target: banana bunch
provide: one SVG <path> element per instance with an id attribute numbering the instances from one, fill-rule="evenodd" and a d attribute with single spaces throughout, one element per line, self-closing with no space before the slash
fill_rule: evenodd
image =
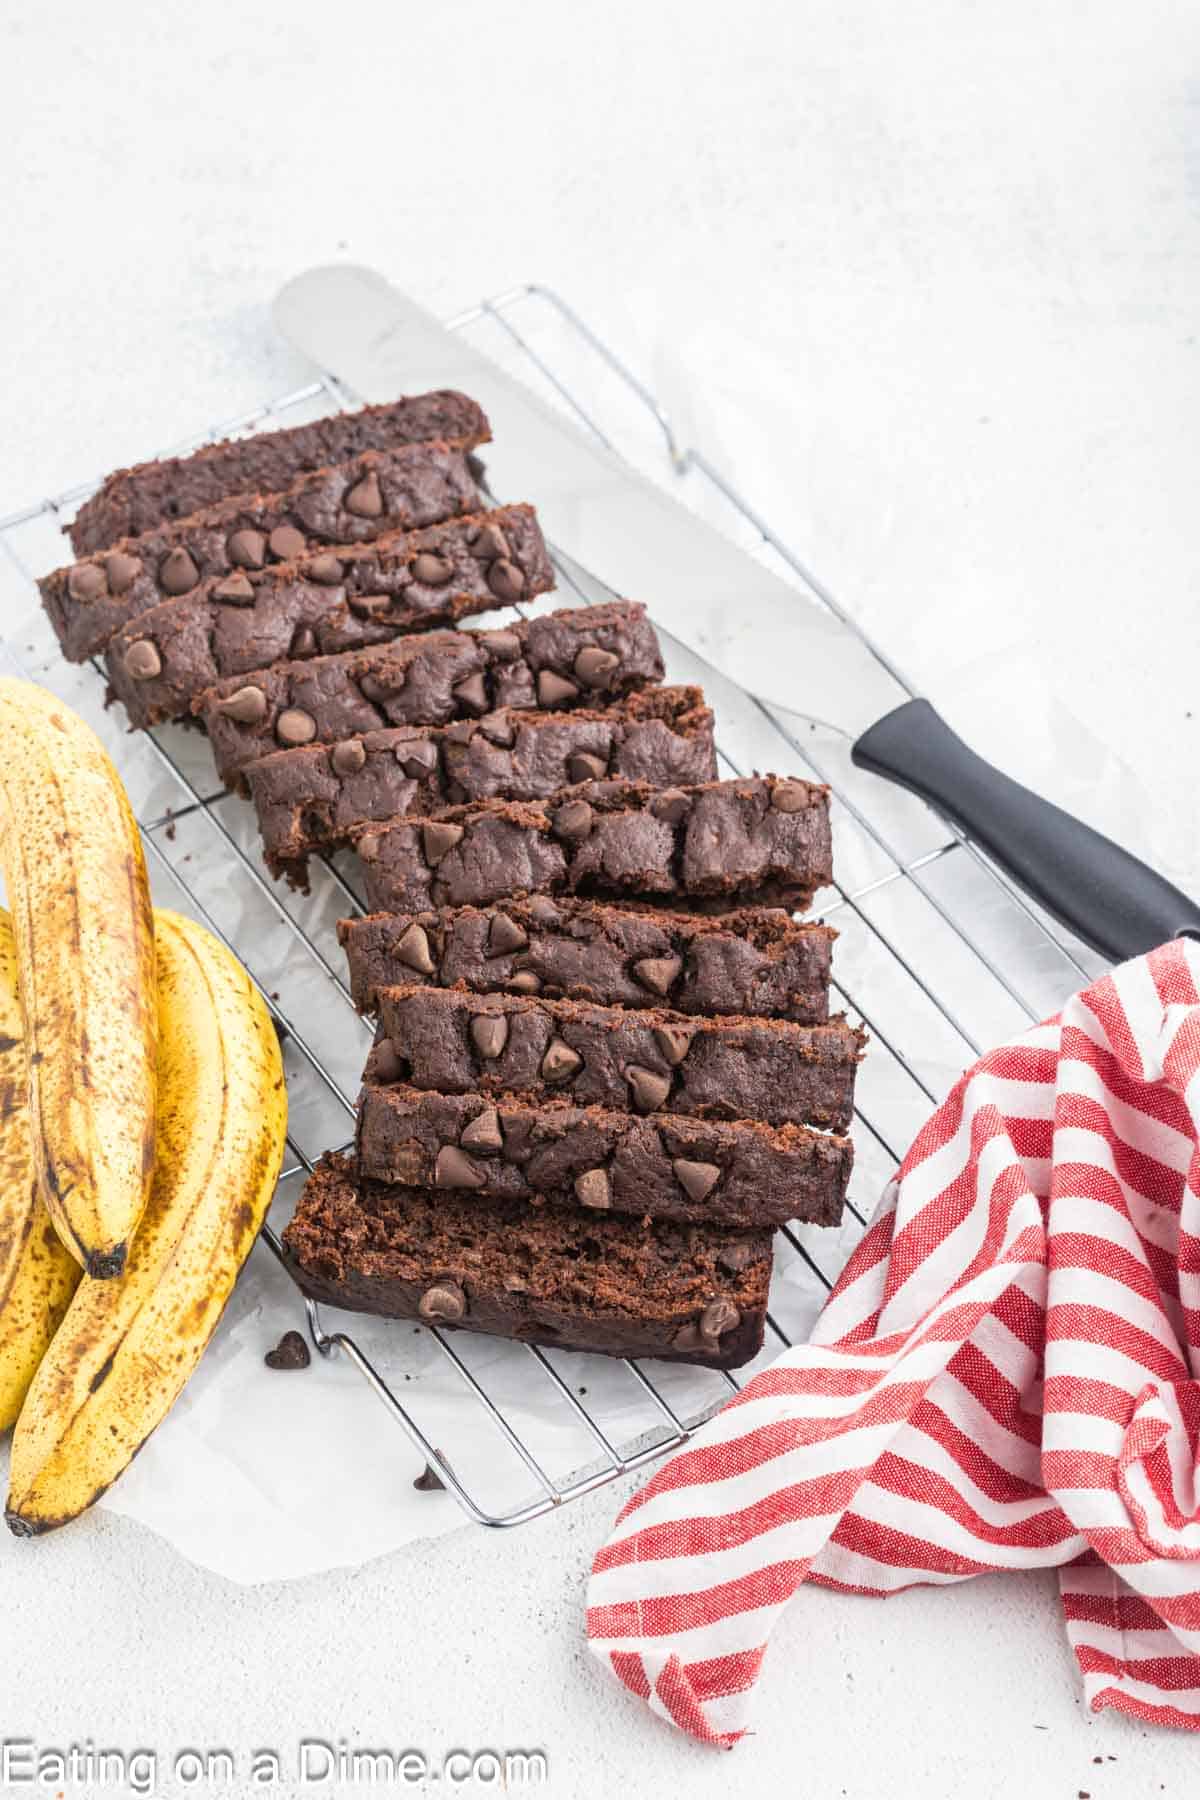
<path id="1" fill-rule="evenodd" d="M 0 856 L 13 918 L 0 912 L 0 1431 L 14 1424 L 7 1513 L 17 1534 L 42 1532 L 79 1515 L 119 1475 L 180 1394 L 209 1340 L 272 1198 L 282 1158 L 288 1107 L 278 1040 L 265 1005 L 237 960 L 201 927 L 171 912 L 152 913 L 140 839 L 123 788 L 97 737 L 69 708 L 33 684 L 0 677 Z"/>
<path id="2" fill-rule="evenodd" d="M 15 942 L 9 915 L 0 910 L 0 1433 L 8 1429 L 16 1420 L 31 1379 L 65 1313 L 81 1274 L 79 1266 L 61 1243 L 39 1195 L 28 1104 Z"/>
<path id="3" fill-rule="evenodd" d="M 34 1160 L 43 1199 L 62 1243 L 93 1278 L 118 1275 L 146 1203 L 154 1157 L 155 1059 L 154 951 L 151 906 L 141 844 L 124 790 L 98 738 L 82 720 L 49 692 L 27 682 L 0 677 L 0 851 L 16 943 Z"/>
<path id="4" fill-rule="evenodd" d="M 102 1280 L 84 1275 L 32 1379 L 13 1436 L 7 1518 L 19 1536 L 46 1531 L 79 1515 L 112 1483 L 168 1411 L 199 1362 L 266 1213 L 279 1175 L 288 1106 L 278 1039 L 266 1007 L 238 961 L 201 927 L 169 911 L 154 914 L 157 961 L 157 1143 L 149 1201 L 120 1273 Z M 4 1338 L 0 1334 L 0 1392 L 3 1387 Z"/>

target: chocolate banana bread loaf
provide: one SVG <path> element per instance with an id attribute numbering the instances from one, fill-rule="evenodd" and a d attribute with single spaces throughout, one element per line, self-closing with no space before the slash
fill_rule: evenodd
<path id="1" fill-rule="evenodd" d="M 766 1230 L 739 1232 L 659 1221 L 639 1224 L 584 1212 L 532 1208 L 521 1202 L 481 1203 L 450 1194 L 358 1182 L 349 1159 L 327 1154 L 311 1174 L 283 1239 L 287 1262 L 301 1288 L 313 1298 L 340 1308 L 489 1333 L 526 1342 L 620 1356 L 651 1356 L 721 1368 L 737 1368 L 755 1355 L 762 1343 L 771 1271 L 772 1235 Z"/>
<path id="2" fill-rule="evenodd" d="M 831 949 L 836 933 L 827 925 L 797 921 L 781 909 L 746 909 L 715 916 L 671 913 L 659 908 L 537 896 L 525 901 L 505 901 L 485 910 L 471 907 L 413 914 L 375 913 L 338 922 L 338 937 L 347 955 L 352 995 L 360 1011 L 374 1010 L 380 987 L 418 982 L 481 993 L 519 991 L 636 1008 L 666 1005 L 684 1014 L 780 1016 L 801 1023 L 820 1023 L 827 1018 Z"/>
<path id="3" fill-rule="evenodd" d="M 712 715 L 699 688 L 660 688 L 624 697 L 603 713 L 585 709 L 563 714 L 507 709 L 445 725 L 390 727 L 338 742 L 277 751 L 245 766 L 244 773 L 256 809 L 268 866 L 302 885 L 308 855 L 345 843 L 360 825 L 497 796 L 520 800 L 544 798 L 575 782 L 608 775 L 660 784 L 706 781 L 716 773 Z"/>
<path id="4" fill-rule="evenodd" d="M 827 788 L 769 775 L 660 791 L 630 783 L 596 781 L 566 792 L 556 804 L 485 802 L 363 830 L 354 841 L 364 867 L 368 906 L 371 911 L 408 912 L 486 903 L 535 893 L 648 896 L 730 905 L 757 901 L 803 908 L 832 875 Z"/>
<path id="5" fill-rule="evenodd" d="M 178 520 L 170 521 L 51 574 L 38 583 L 43 603 L 68 660 L 81 661 L 102 651 L 116 631 L 142 611 L 195 590 L 202 581 L 252 573 L 272 562 L 289 562 L 320 545 L 349 545 L 480 510 L 480 502 L 462 444 L 432 442 L 367 453 L 351 461 L 304 475 L 280 492 L 239 495 Z"/>
<path id="6" fill-rule="evenodd" d="M 159 603 L 129 620 L 110 640 L 105 655 L 110 684 L 135 725 L 143 727 L 187 715 L 196 696 L 225 677 L 248 673 L 279 661 L 342 653 L 384 643 L 410 631 L 453 625 L 462 617 L 534 598 L 554 587 L 553 573 L 533 508 L 520 505 L 454 519 L 423 530 L 390 534 L 370 544 L 310 551 L 294 561 L 207 580 L 188 595 Z"/>
<path id="7" fill-rule="evenodd" d="M 69 531 L 72 547 L 80 557 L 153 529 L 162 522 L 192 514 L 235 494 L 276 492 L 290 485 L 299 475 L 349 460 L 359 454 L 432 439 L 457 439 L 470 448 L 490 440 L 488 420 L 477 404 L 467 396 L 453 391 L 437 391 L 315 420 L 289 428 L 203 446 L 190 454 L 147 462 L 115 471 L 80 509 Z"/>
<path id="8" fill-rule="evenodd" d="M 373 1064 L 413 1087 L 451 1094 L 509 1095 L 657 1115 L 663 1113 L 724 1120 L 757 1119 L 769 1125 L 806 1124 L 844 1132 L 851 1121 L 855 1075 L 865 1039 L 842 1018 L 814 1028 L 785 1021 L 731 1017 L 703 1021 L 662 1008 L 637 1010 L 526 996 L 480 996 L 449 989 L 401 986 L 382 989 L 379 996 L 382 1041 Z"/>
<path id="9" fill-rule="evenodd" d="M 657 638 L 640 604 L 618 602 L 554 612 L 490 631 L 425 633 L 354 653 L 281 664 L 218 683 L 198 697 L 194 709 L 207 728 L 220 775 L 228 785 L 244 790 L 244 766 L 281 747 L 335 743 L 387 725 L 444 723 L 453 718 L 481 717 L 503 706 L 561 711 L 579 704 L 596 704 L 659 683 L 663 670 Z"/>
<path id="10" fill-rule="evenodd" d="M 774 1128 L 749 1119 L 733 1122 L 658 1114 L 651 1117 L 516 1096 L 442 1095 L 379 1077 L 392 1075 L 387 1049 L 377 1045 L 370 1056 L 360 1097 L 357 1140 L 360 1172 L 368 1178 L 495 1198 L 535 1200 L 642 1218 L 669 1218 L 739 1229 L 779 1225 L 793 1219 L 825 1225 L 839 1222 L 852 1161 L 850 1140 L 790 1125 Z"/>

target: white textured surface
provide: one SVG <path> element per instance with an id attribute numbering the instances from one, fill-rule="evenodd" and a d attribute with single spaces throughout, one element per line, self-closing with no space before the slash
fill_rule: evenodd
<path id="1" fill-rule="evenodd" d="M 50 4 L 6 21 L 5 432 L 0 448 L 0 507 L 93 473 L 307 377 L 270 334 L 266 306 L 281 279 L 341 252 L 381 267 L 439 311 L 526 278 L 555 283 L 670 391 L 693 394 L 694 430 L 979 746 L 1062 798 L 1091 789 L 1099 755 L 1107 777 L 1092 814 L 1200 889 L 1196 805 L 1196 417 L 1196 15 L 1184 4 L 986 7 L 954 0 L 648 5 L 415 8 L 147 8 L 113 0 L 103 10 Z M 621 1496 L 615 1487 L 558 1518 L 502 1538 L 464 1530 L 345 1575 L 243 1591 L 203 1576 L 138 1528 L 101 1516 L 42 1544 L 0 1544 L 6 1701 L 0 1735 L 126 1743 L 291 1748 L 304 1734 L 427 1748 L 545 1745 L 557 1796 L 783 1788 L 815 1793 L 1148 1796 L 1194 1786 L 1192 1741 L 1081 1716 L 1048 1580 L 995 1581 L 877 1604 L 802 1594 L 768 1656 L 755 1738 L 725 1761 L 659 1729 L 590 1667 L 579 1630 L 583 1573 Z"/>

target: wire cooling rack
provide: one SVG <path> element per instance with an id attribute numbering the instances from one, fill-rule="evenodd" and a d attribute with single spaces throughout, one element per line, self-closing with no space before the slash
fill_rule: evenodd
<path id="1" fill-rule="evenodd" d="M 786 1344 L 803 1339 L 913 1133 L 976 1054 L 1050 1012 L 1101 969 L 1095 956 L 1032 906 L 970 843 L 916 801 L 854 768 L 842 733 L 758 701 L 662 630 L 668 681 L 700 683 L 715 709 L 722 774 L 769 768 L 827 781 L 832 788 L 836 884 L 814 914 L 836 924 L 834 997 L 872 1038 L 859 1080 L 852 1193 L 841 1229 L 789 1228 L 780 1234 L 766 1345 L 758 1361 L 732 1375 L 643 1361 L 600 1367 L 590 1357 L 394 1324 L 386 1360 L 364 1348 L 365 1323 L 303 1301 L 310 1333 L 322 1356 L 347 1358 L 469 1515 L 479 1523 L 503 1527 L 531 1520 L 675 1448 Z M 63 664 L 43 615 L 29 608 L 32 577 L 71 558 L 60 526 L 97 484 L 89 483 L 0 517 L 0 601 L 7 581 L 28 619 L 6 644 L 10 660 L 67 699 L 99 732 L 119 766 L 141 827 L 157 899 L 200 917 L 237 952 L 264 993 L 283 1043 L 290 1102 L 288 1153 L 263 1242 L 280 1259 L 280 1233 L 316 1156 L 347 1145 L 370 1029 L 352 1010 L 335 920 L 364 908 L 354 861 L 342 855 L 314 865 L 308 896 L 282 889 L 264 870 L 251 808 L 217 786 L 204 737 L 177 724 L 130 736 L 118 712 L 106 710 L 102 669 Z M 447 322 L 646 473 L 692 498 L 731 535 L 843 620 L 846 616 L 798 555 L 701 452 L 685 445 L 655 395 L 617 353 L 550 289 L 527 285 L 480 303 Z M 357 402 L 336 380 L 329 376 L 173 447 L 174 454 L 218 438 L 298 423 Z M 450 1439 L 439 1385 L 405 1369 L 405 1346 L 418 1336 L 426 1371 L 432 1342 L 476 1406 L 455 1409 L 470 1437 L 490 1430 L 496 1450 L 484 1462 Z M 554 551 L 560 587 L 543 605 L 586 604 L 614 597 L 599 578 Z M 530 1446 L 530 1418 L 554 1453 Z M 616 1376 L 627 1385 L 619 1408 L 611 1405 Z M 654 612 L 652 570 L 644 596 Z"/>

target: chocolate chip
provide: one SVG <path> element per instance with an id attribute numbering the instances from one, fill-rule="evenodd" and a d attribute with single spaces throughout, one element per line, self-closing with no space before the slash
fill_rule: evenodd
<path id="1" fill-rule="evenodd" d="M 413 780 L 420 780 L 429 777 L 438 764 L 438 754 L 436 746 L 427 740 L 414 743 L 402 743 L 397 745 L 394 753 L 406 775 Z"/>
<path id="2" fill-rule="evenodd" d="M 400 938 L 395 948 L 396 957 L 408 967 L 424 975 L 433 975 L 436 971 L 436 965 L 431 955 L 428 936 L 423 927 L 414 921 Z"/>
<path id="3" fill-rule="evenodd" d="M 330 751 L 330 761 L 334 772 L 343 775 L 351 775 L 361 770 L 365 765 L 367 757 L 366 749 L 361 740 L 349 739 L 335 744 Z"/>
<path id="4" fill-rule="evenodd" d="M 708 1304 L 701 1313 L 698 1325 L 701 1336 L 715 1343 L 724 1335 L 739 1325 L 741 1317 L 740 1310 L 728 1297 L 719 1297 Z"/>
<path id="5" fill-rule="evenodd" d="M 524 594 L 526 584 L 524 575 L 519 566 L 506 558 L 500 558 L 489 565 L 486 575 L 487 585 L 494 596 L 504 604 L 515 605 Z"/>
<path id="6" fill-rule="evenodd" d="M 561 924 L 561 915 L 557 906 L 549 897 L 542 895 L 532 895 L 527 903 L 531 915 L 539 924 L 555 927 Z"/>
<path id="7" fill-rule="evenodd" d="M 160 674 L 162 666 L 161 656 L 156 646 L 152 641 L 144 639 L 131 644 L 124 657 L 124 668 L 129 677 L 136 681 L 150 680 Z"/>
<path id="8" fill-rule="evenodd" d="M 593 687 L 606 686 L 613 671 L 619 666 L 620 658 L 615 654 L 595 646 L 586 646 L 579 651 L 574 660 L 574 672 L 584 684 Z"/>
<path id="9" fill-rule="evenodd" d="M 276 1347 L 265 1354 L 264 1361 L 267 1367 L 273 1370 L 298 1370 L 310 1366 L 311 1357 L 307 1342 L 297 1330 L 290 1330 L 283 1335 Z"/>
<path id="10" fill-rule="evenodd" d="M 741 1273 L 755 1260 L 756 1252 L 752 1243 L 744 1238 L 738 1238 L 725 1245 L 718 1253 L 717 1260 L 726 1271 L 733 1274 Z"/>
<path id="11" fill-rule="evenodd" d="M 672 1165 L 675 1176 L 687 1195 L 696 1203 L 705 1199 L 719 1181 L 721 1172 L 719 1166 L 687 1159 L 675 1159 Z"/>
<path id="12" fill-rule="evenodd" d="M 460 1142 L 464 1147 L 482 1153 L 498 1152 L 503 1149 L 504 1141 L 498 1113 L 495 1108 L 485 1108 L 462 1132 Z"/>
<path id="13" fill-rule="evenodd" d="M 343 568 L 341 561 L 335 556 L 329 553 L 320 553 L 307 563 L 304 572 L 309 579 L 320 585 L 336 585 L 342 580 Z"/>
<path id="14" fill-rule="evenodd" d="M 430 866 L 436 866 L 464 837 L 464 827 L 446 821 L 435 821 L 425 825 L 422 830 L 422 840 L 425 857 Z"/>
<path id="15" fill-rule="evenodd" d="M 187 550 L 177 547 L 169 552 L 160 565 L 158 573 L 158 583 L 165 593 L 172 596 L 179 596 L 187 592 L 196 585 L 199 579 L 199 571 L 195 562 Z"/>
<path id="16" fill-rule="evenodd" d="M 528 936 L 518 924 L 503 912 L 495 912 L 490 920 L 487 945 L 488 956 L 497 956 L 524 950 L 528 944 Z"/>
<path id="17" fill-rule="evenodd" d="M 273 529 L 269 534 L 268 547 L 272 555 L 280 562 L 291 562 L 303 554 L 307 547 L 308 540 L 302 532 L 295 527 L 285 524 Z"/>
<path id="18" fill-rule="evenodd" d="M 484 714 L 479 720 L 479 728 L 490 742 L 506 749 L 514 744 L 516 734 L 509 715 L 504 709 Z"/>
<path id="19" fill-rule="evenodd" d="M 482 672 L 476 672 L 453 687 L 452 692 L 459 705 L 477 714 L 488 712 L 490 704 Z"/>
<path id="20" fill-rule="evenodd" d="M 104 569 L 97 564 L 78 564 L 71 568 L 67 577 L 67 590 L 70 597 L 76 600 L 86 602 L 98 599 L 107 592 L 108 584 Z"/>
<path id="21" fill-rule="evenodd" d="M 255 595 L 254 587 L 243 570 L 236 571 L 215 584 L 211 590 L 211 598 L 221 603 L 239 606 L 249 606 L 253 604 Z"/>
<path id="22" fill-rule="evenodd" d="M 416 1491 L 445 1491 L 445 1485 L 431 1465 L 427 1463 L 423 1473 L 414 1478 L 412 1485 Z"/>
<path id="23" fill-rule="evenodd" d="M 634 974 L 642 985 L 655 994 L 665 997 L 682 970 L 682 959 L 676 956 L 641 959 L 634 964 Z"/>
<path id="24" fill-rule="evenodd" d="M 536 687 L 537 698 L 539 706 L 550 709 L 565 706 L 578 697 L 580 690 L 577 685 L 551 670 L 542 670 L 537 674 Z"/>
<path id="25" fill-rule="evenodd" d="M 127 592 L 142 570 L 140 560 L 121 552 L 113 552 L 105 558 L 105 568 L 109 589 L 113 595 L 120 596 Z"/>
<path id="26" fill-rule="evenodd" d="M 392 606 L 392 595 L 384 593 L 361 594 L 348 597 L 347 602 L 350 611 L 356 616 L 364 618 L 377 618 L 389 612 Z"/>
<path id="27" fill-rule="evenodd" d="M 373 673 L 364 674 L 359 681 L 359 686 L 364 698 L 376 705 L 383 705 L 403 688 L 406 678 L 406 671 L 402 666 L 383 664 Z"/>
<path id="28" fill-rule="evenodd" d="M 585 801 L 571 801 L 556 810 L 553 816 L 553 829 L 558 836 L 569 841 L 580 841 L 588 836 L 592 828 L 594 816 L 592 807 Z"/>
<path id="29" fill-rule="evenodd" d="M 372 1056 L 372 1072 L 375 1079 L 384 1086 L 400 1081 L 404 1072 L 404 1066 L 391 1040 L 383 1037 L 374 1045 Z"/>
<path id="30" fill-rule="evenodd" d="M 691 801 L 688 795 L 678 788 L 663 790 L 652 798 L 649 809 L 653 817 L 665 823 L 676 825 L 684 819 L 690 810 Z"/>
<path id="31" fill-rule="evenodd" d="M 446 1280 L 435 1284 L 426 1289 L 418 1304 L 418 1314 L 425 1321 L 452 1324 L 461 1320 L 467 1313 L 467 1301 L 465 1293 L 457 1282 Z"/>
<path id="32" fill-rule="evenodd" d="M 442 732 L 443 740 L 454 744 L 465 745 L 471 742 L 475 734 L 477 727 L 474 720 L 454 721 L 444 727 Z"/>
<path id="33" fill-rule="evenodd" d="M 246 685 L 216 703 L 216 712 L 240 724 L 253 725 L 260 723 L 266 718 L 269 708 L 267 697 L 263 689 L 253 685 Z"/>
<path id="34" fill-rule="evenodd" d="M 499 527 L 493 524 L 487 524 L 479 529 L 470 540 L 470 546 L 474 555 L 481 561 L 490 562 L 498 558 L 508 558 L 509 548 L 502 532 Z"/>
<path id="35" fill-rule="evenodd" d="M 381 848 L 381 839 L 377 833 L 369 832 L 359 837 L 354 846 L 360 859 L 366 862 L 372 862 L 378 859 Z"/>
<path id="36" fill-rule="evenodd" d="M 771 792 L 771 804 L 773 808 L 787 814 L 794 814 L 807 809 L 810 797 L 807 789 L 802 783 L 783 781 L 774 783 Z"/>
<path id="37" fill-rule="evenodd" d="M 311 714 L 301 708 L 288 708 L 281 711 L 276 722 L 275 731 L 279 742 L 287 747 L 297 747 L 313 741 L 317 733 L 317 722 Z"/>
<path id="38" fill-rule="evenodd" d="M 435 588 L 447 585 L 453 574 L 453 564 L 448 560 L 427 552 L 422 552 L 415 557 L 411 566 L 413 577 L 421 584 Z"/>
<path id="39" fill-rule="evenodd" d="M 604 1168 L 594 1168 L 581 1173 L 574 1181 L 574 1191 L 580 1205 L 595 1210 L 608 1210 L 611 1206 L 611 1185 L 609 1175 Z"/>
<path id="40" fill-rule="evenodd" d="M 343 503 L 346 510 L 356 517 L 370 518 L 380 517 L 384 510 L 384 501 L 377 474 L 370 471 L 346 492 Z"/>
<path id="41" fill-rule="evenodd" d="M 485 1173 L 480 1169 L 454 1144 L 440 1148 L 435 1161 L 434 1180 L 436 1186 L 457 1189 L 475 1189 L 484 1185 L 487 1179 Z"/>
<path id="42" fill-rule="evenodd" d="M 607 762 L 598 756 L 587 752 L 577 752 L 568 759 L 567 771 L 570 782 L 575 783 L 603 778 L 607 772 Z"/>
<path id="43" fill-rule="evenodd" d="M 661 1107 L 670 1093 L 670 1077 L 637 1065 L 629 1065 L 625 1072 L 637 1110 L 642 1113 L 650 1113 Z"/>
<path id="44" fill-rule="evenodd" d="M 520 656 L 522 648 L 521 639 L 514 631 L 493 631 L 486 635 L 487 647 L 495 660 L 503 662 L 513 661 Z"/>
<path id="45" fill-rule="evenodd" d="M 668 1064 L 675 1067 L 682 1063 L 688 1052 L 694 1033 L 694 1027 L 673 1024 L 662 1026 L 656 1026 L 653 1030 L 653 1038 Z"/>
<path id="46" fill-rule="evenodd" d="M 536 973 L 530 970 L 523 970 L 515 973 L 508 981 L 507 986 L 514 993 L 526 995 L 538 995 L 542 990 L 543 983 Z"/>
<path id="47" fill-rule="evenodd" d="M 227 552 L 230 560 L 236 567 L 258 569 L 263 567 L 266 557 L 266 544 L 262 533 L 249 528 L 242 528 L 232 533 L 227 544 Z"/>
<path id="48" fill-rule="evenodd" d="M 487 1060 L 495 1060 L 503 1053 L 509 1034 L 509 1021 L 503 1013 L 482 1013 L 472 1018 L 469 1029 L 472 1042 L 479 1056 Z"/>
<path id="49" fill-rule="evenodd" d="M 314 633 L 308 625 L 302 625 L 296 632 L 289 647 L 289 658 L 297 660 L 304 660 L 316 654 L 319 647 Z"/>
<path id="50" fill-rule="evenodd" d="M 544 1081 L 551 1083 L 565 1082 L 574 1076 L 583 1065 L 583 1058 L 558 1036 L 551 1039 L 541 1063 L 540 1073 Z"/>

